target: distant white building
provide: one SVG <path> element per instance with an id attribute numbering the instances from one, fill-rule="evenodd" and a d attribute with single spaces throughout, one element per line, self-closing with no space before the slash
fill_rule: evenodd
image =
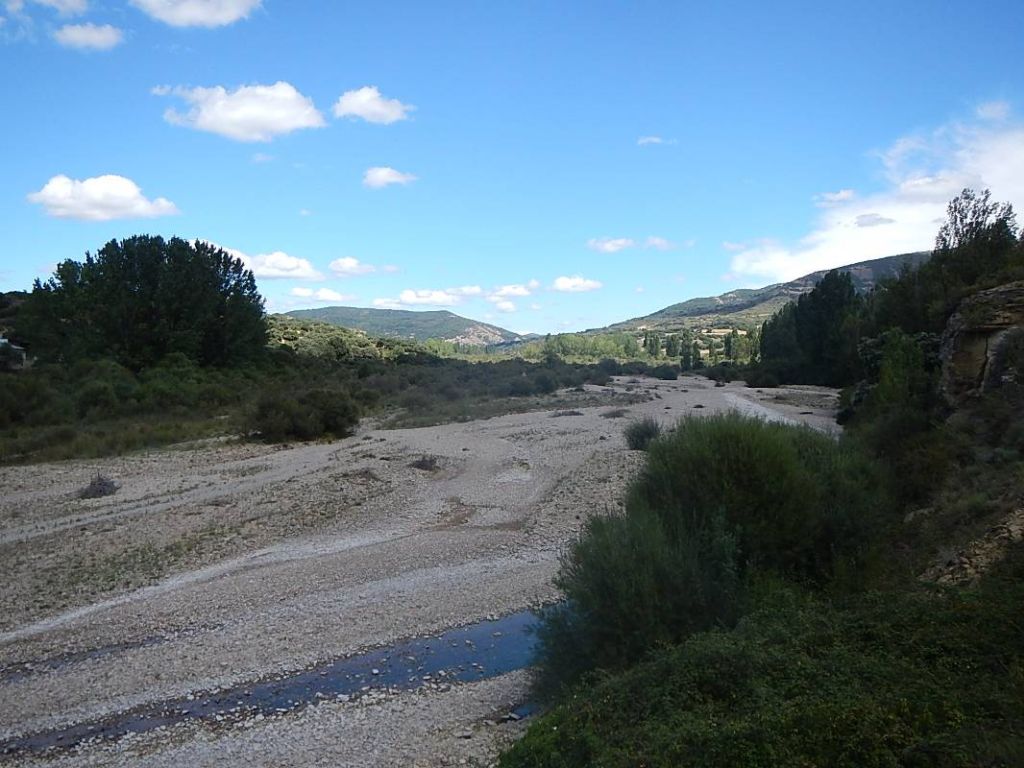
<path id="1" fill-rule="evenodd" d="M 24 348 L 14 344 L 4 336 L 0 335 L 0 367 L 4 367 L 13 369 L 26 367 L 27 362 L 27 355 Z"/>

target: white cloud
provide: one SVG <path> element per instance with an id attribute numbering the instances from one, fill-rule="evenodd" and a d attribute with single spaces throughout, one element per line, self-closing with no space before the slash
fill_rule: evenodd
<path id="1" fill-rule="evenodd" d="M 272 155 L 260 152 L 258 152 L 253 154 L 250 161 L 256 164 L 261 164 L 270 162 L 274 160 L 274 158 Z"/>
<path id="2" fill-rule="evenodd" d="M 543 308 L 541 304 L 537 303 L 534 303 L 530 304 L 529 308 L 534 311 L 539 311 Z"/>
<path id="3" fill-rule="evenodd" d="M 88 9 L 88 0 L 33 0 L 34 3 L 52 8 L 64 16 L 80 15 Z M 23 2 L 16 2 L 14 3 L 8 3 L 8 10 L 15 12 L 20 11 L 23 6 Z"/>
<path id="4" fill-rule="evenodd" d="M 553 290 L 561 292 L 587 292 L 602 288 L 602 283 L 598 281 L 585 278 L 576 274 L 575 276 L 561 276 L 556 278 L 552 286 Z"/>
<path id="5" fill-rule="evenodd" d="M 364 186 L 376 189 L 385 187 L 394 184 L 406 185 L 418 179 L 415 175 L 408 173 L 403 173 L 389 167 L 370 167 L 365 173 L 363 179 Z"/>
<path id="6" fill-rule="evenodd" d="M 587 248 L 604 253 L 614 253 L 635 246 L 635 241 L 629 238 L 615 238 L 603 237 L 601 238 L 592 238 L 587 241 Z"/>
<path id="7" fill-rule="evenodd" d="M 376 267 L 366 264 L 361 263 L 358 259 L 351 257 L 342 257 L 329 263 L 329 269 L 337 275 L 342 276 L 357 276 L 371 273 L 375 271 Z"/>
<path id="8" fill-rule="evenodd" d="M 339 118 L 347 117 L 359 118 L 371 123 L 388 124 L 407 119 L 407 113 L 416 108 L 405 104 L 396 99 L 388 99 L 383 97 L 376 86 L 367 86 L 358 89 L 345 92 L 338 100 L 333 107 L 333 114 Z"/>
<path id="9" fill-rule="evenodd" d="M 637 141 L 637 146 L 664 145 L 672 145 L 677 143 L 675 139 L 666 139 L 660 136 L 654 135 L 640 136 Z"/>
<path id="10" fill-rule="evenodd" d="M 480 286 L 469 285 L 441 290 L 430 289 L 420 290 L 407 289 L 402 291 L 397 298 L 378 298 L 373 300 L 374 306 L 395 309 L 410 306 L 454 306 L 460 304 L 466 296 L 480 296 L 484 292 Z"/>
<path id="11" fill-rule="evenodd" d="M 426 305 L 441 306 L 453 306 L 459 303 L 460 297 L 452 292 L 441 290 L 417 290 L 407 289 L 402 291 L 397 299 L 378 298 L 373 301 L 374 306 L 389 307 Z"/>
<path id="12" fill-rule="evenodd" d="M 524 284 L 511 284 L 501 286 L 494 290 L 490 295 L 494 297 L 502 298 L 513 297 L 526 297 L 531 295 L 531 287 Z"/>
<path id="13" fill-rule="evenodd" d="M 211 245 L 221 249 L 239 260 L 258 277 L 269 279 L 292 279 L 321 280 L 324 276 L 306 259 L 292 256 L 282 251 L 275 251 L 270 253 L 251 256 L 239 250 L 225 247 L 213 242 L 207 241 Z"/>
<path id="14" fill-rule="evenodd" d="M 976 116 L 982 120 L 995 121 L 1002 121 L 1009 117 L 1011 109 L 1009 103 L 1005 101 L 991 101 L 980 104 L 976 109 Z"/>
<path id="15" fill-rule="evenodd" d="M 97 25 L 89 23 L 78 25 L 65 25 L 54 32 L 53 36 L 60 45 L 71 48 L 86 50 L 108 50 L 115 47 L 123 41 L 123 34 L 120 29 L 110 25 Z"/>
<path id="16" fill-rule="evenodd" d="M 487 299 L 492 302 L 497 310 L 504 313 L 509 313 L 516 312 L 517 308 L 515 304 L 509 300 L 494 296 L 492 296 Z"/>
<path id="17" fill-rule="evenodd" d="M 28 195 L 27 199 L 31 202 L 43 205 L 48 215 L 59 218 L 99 221 L 132 218 L 151 218 L 179 213 L 178 207 L 165 198 L 147 199 L 133 180 L 117 175 L 104 175 L 79 181 L 62 174 L 51 178 L 41 190 Z"/>
<path id="18" fill-rule="evenodd" d="M 677 247 L 677 244 L 665 238 L 657 236 L 650 236 L 645 239 L 644 247 L 650 249 L 655 249 L 661 251 L 666 251 L 671 250 Z"/>
<path id="19" fill-rule="evenodd" d="M 1019 209 L 1024 203 L 1024 124 L 974 121 L 948 123 L 929 133 L 902 137 L 877 155 L 886 179 L 886 188 L 872 195 L 847 197 L 823 209 L 813 230 L 793 245 L 768 239 L 751 245 L 733 256 L 730 272 L 748 284 L 788 280 L 816 271 L 889 255 L 931 249 L 940 223 L 945 219 L 946 204 L 964 188 L 990 189 L 994 200 L 1009 202 Z"/>
<path id="20" fill-rule="evenodd" d="M 153 18 L 170 25 L 179 27 L 198 26 L 207 28 L 228 25 L 246 17 L 254 10 L 260 6 L 262 0 L 130 0 L 131 4 Z"/>
<path id="21" fill-rule="evenodd" d="M 290 291 L 290 295 L 302 298 L 313 298 L 318 301 L 325 302 L 337 302 L 350 301 L 356 298 L 352 295 L 342 294 L 329 288 L 322 288 L 315 290 L 303 287 L 295 287 Z"/>
<path id="22" fill-rule="evenodd" d="M 853 189 L 842 189 L 835 192 L 827 192 L 816 195 L 814 199 L 816 204 L 820 207 L 824 207 L 850 201 L 855 198 L 856 194 Z"/>
<path id="23" fill-rule="evenodd" d="M 173 95 L 182 99 L 191 106 L 184 115 L 171 107 L 163 115 L 168 123 L 214 133 L 243 142 L 269 141 L 275 137 L 300 129 L 322 127 L 325 121 L 311 99 L 303 95 L 289 83 L 280 81 L 272 85 L 243 86 L 229 93 L 223 86 L 187 88 L 161 86 L 153 89 L 153 93 L 160 96 Z"/>
<path id="24" fill-rule="evenodd" d="M 383 272 L 391 274 L 398 273 L 401 269 L 396 265 L 385 265 L 381 268 Z"/>

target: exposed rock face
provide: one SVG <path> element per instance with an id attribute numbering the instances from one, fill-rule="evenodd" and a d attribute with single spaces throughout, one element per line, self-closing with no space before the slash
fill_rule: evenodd
<path id="1" fill-rule="evenodd" d="M 1018 281 L 980 292 L 965 299 L 950 320 L 943 335 L 941 351 L 942 367 L 942 391 L 948 402 L 955 406 L 1002 383 L 1018 378 L 1016 354 L 1024 339 L 1024 281 Z"/>

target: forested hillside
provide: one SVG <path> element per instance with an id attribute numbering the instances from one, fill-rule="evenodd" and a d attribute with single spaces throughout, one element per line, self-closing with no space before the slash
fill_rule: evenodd
<path id="1" fill-rule="evenodd" d="M 665 331 L 684 328 L 721 327 L 745 327 L 759 325 L 789 302 L 810 291 L 825 275 L 827 271 L 816 271 L 795 280 L 754 289 L 739 289 L 711 297 L 695 298 L 671 305 L 649 315 L 613 324 L 605 329 L 594 329 L 592 333 L 645 329 Z M 859 293 L 870 292 L 880 281 L 896 276 L 903 268 L 919 264 L 929 256 L 929 252 L 915 252 L 861 262 L 842 267 L 838 271 L 849 274 L 853 285 Z"/>
<path id="2" fill-rule="evenodd" d="M 432 339 L 470 346 L 482 346 L 520 340 L 521 336 L 505 329 L 465 318 L 445 310 L 427 311 L 418 311 L 331 306 L 321 308 L 290 311 L 287 315 L 296 319 L 311 320 L 362 331 L 375 336 L 390 337 L 422 342 Z"/>

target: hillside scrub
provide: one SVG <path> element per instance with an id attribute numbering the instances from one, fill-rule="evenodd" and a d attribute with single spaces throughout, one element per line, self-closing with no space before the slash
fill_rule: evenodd
<path id="1" fill-rule="evenodd" d="M 568 602 L 548 612 L 541 629 L 539 687 L 548 696 L 592 669 L 623 669 L 652 649 L 678 643 L 694 631 L 728 625 L 744 612 L 749 581 L 764 573 L 781 574 L 811 585 L 843 590 L 857 587 L 867 576 L 890 506 L 874 465 L 854 447 L 813 431 L 729 414 L 704 418 L 687 418 L 649 446 L 646 467 L 629 489 L 624 514 L 593 517 L 565 557 L 556 581 Z"/>

